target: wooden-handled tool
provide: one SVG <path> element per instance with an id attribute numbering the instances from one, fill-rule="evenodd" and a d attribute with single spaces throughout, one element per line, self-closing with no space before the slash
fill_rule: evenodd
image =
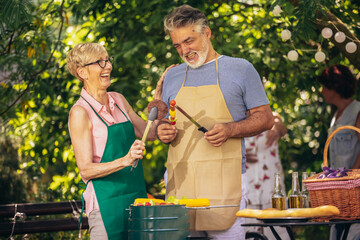
<path id="1" fill-rule="evenodd" d="M 142 138 L 142 141 L 145 142 L 147 138 L 148 133 L 150 129 L 151 125 L 154 120 L 156 120 L 158 113 L 158 108 L 156 107 L 152 107 L 154 108 L 151 108 L 148 118 L 148 120 L 147 125 Z M 133 168 L 136 168 L 138 163 L 139 159 L 138 159 L 133 162 L 132 167 L 130 171 L 132 172 Z"/>

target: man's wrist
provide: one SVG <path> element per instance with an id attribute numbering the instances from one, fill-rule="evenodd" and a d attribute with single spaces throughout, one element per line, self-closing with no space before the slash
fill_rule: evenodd
<path id="1" fill-rule="evenodd" d="M 233 123 L 225 123 L 224 125 L 226 134 L 228 139 L 234 137 L 234 135 L 236 135 Z"/>

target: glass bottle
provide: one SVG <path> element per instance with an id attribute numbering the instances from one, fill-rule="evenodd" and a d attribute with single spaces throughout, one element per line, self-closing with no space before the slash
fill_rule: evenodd
<path id="1" fill-rule="evenodd" d="M 292 175 L 292 187 L 291 191 L 289 195 L 289 208 L 302 208 L 302 200 L 301 193 L 299 187 L 298 172 L 293 172 Z"/>
<path id="2" fill-rule="evenodd" d="M 313 176 L 317 173 L 315 172 L 311 172 L 310 175 L 311 178 Z"/>
<path id="3" fill-rule="evenodd" d="M 281 210 L 285 210 L 285 197 L 282 191 L 281 192 L 280 177 L 280 173 L 275 173 L 274 176 L 274 191 L 272 195 L 272 208 L 275 208 Z"/>
<path id="4" fill-rule="evenodd" d="M 308 177 L 308 173 L 306 172 L 302 172 L 302 190 L 301 193 L 303 208 L 309 208 L 310 206 L 310 202 L 309 193 L 305 184 L 303 181 L 307 179 Z"/>

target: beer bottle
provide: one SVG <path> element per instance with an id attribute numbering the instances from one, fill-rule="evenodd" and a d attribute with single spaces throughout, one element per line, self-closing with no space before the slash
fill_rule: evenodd
<path id="1" fill-rule="evenodd" d="M 308 173 L 306 172 L 302 172 L 302 187 L 301 194 L 303 206 L 305 208 L 309 208 L 310 206 L 310 204 L 309 193 L 305 184 L 303 181 L 308 178 Z"/>
<path id="2" fill-rule="evenodd" d="M 275 208 L 281 210 L 285 210 L 285 197 L 282 191 L 281 192 L 280 177 L 280 173 L 275 173 L 274 176 L 274 191 L 272 195 L 272 208 Z"/>
<path id="3" fill-rule="evenodd" d="M 302 200 L 301 193 L 299 187 L 298 172 L 293 172 L 292 175 L 292 187 L 291 191 L 289 195 L 289 208 L 302 208 L 303 204 L 302 205 Z"/>

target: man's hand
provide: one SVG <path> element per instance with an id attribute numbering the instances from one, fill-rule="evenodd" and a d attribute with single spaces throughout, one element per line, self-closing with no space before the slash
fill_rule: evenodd
<path id="1" fill-rule="evenodd" d="M 205 139 L 211 144 L 216 147 L 218 147 L 220 146 L 227 141 L 230 136 L 230 133 L 231 131 L 228 125 L 223 123 L 217 123 L 219 124 L 215 124 L 213 128 L 205 133 L 204 136 Z"/>
<path id="2" fill-rule="evenodd" d="M 160 141 L 164 143 L 169 143 L 174 140 L 177 134 L 177 130 L 176 127 L 170 124 L 170 121 L 166 120 L 161 120 L 158 126 L 157 127 L 157 135 Z"/>

